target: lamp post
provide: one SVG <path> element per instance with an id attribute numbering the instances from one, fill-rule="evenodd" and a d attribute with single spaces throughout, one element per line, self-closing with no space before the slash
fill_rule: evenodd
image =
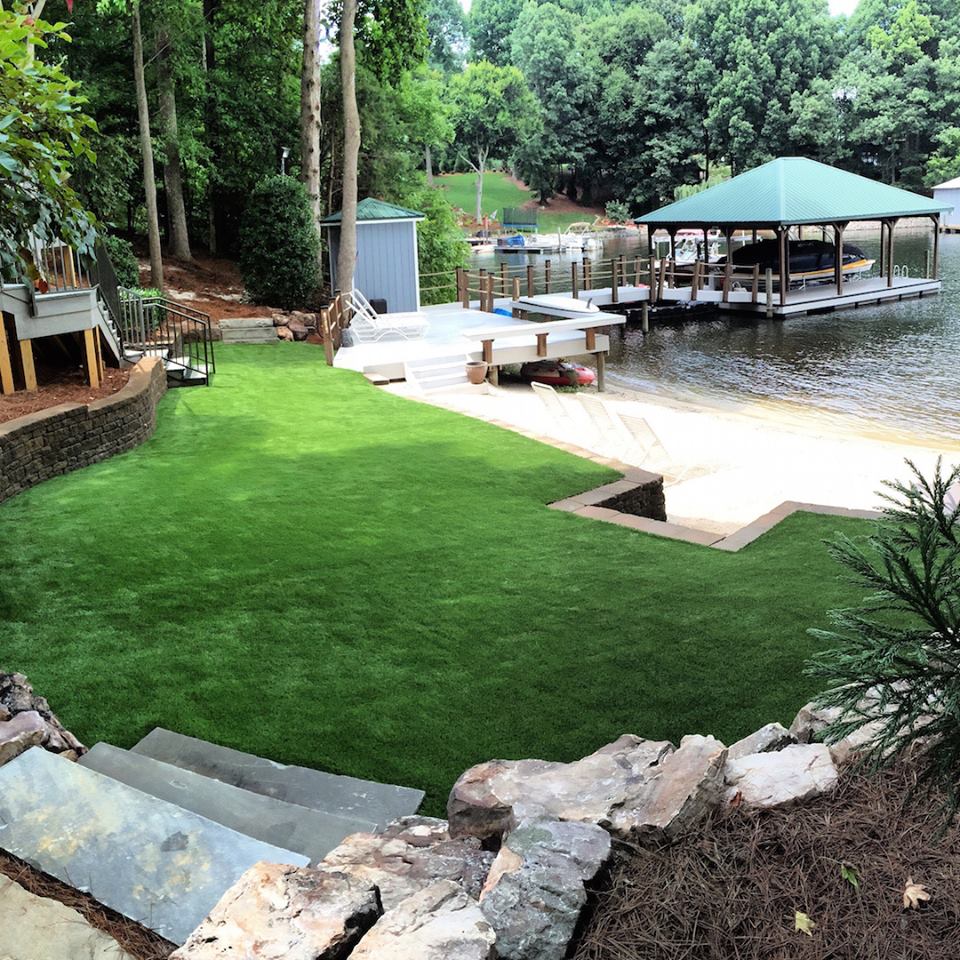
<path id="1" fill-rule="evenodd" d="M 286 166 L 291 152 L 289 147 L 281 147 L 280 171 L 281 175 L 286 175 Z"/>

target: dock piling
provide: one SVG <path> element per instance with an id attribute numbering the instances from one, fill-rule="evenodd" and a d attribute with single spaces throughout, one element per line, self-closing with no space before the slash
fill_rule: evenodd
<path id="1" fill-rule="evenodd" d="M 644 301 L 641 307 L 641 316 L 642 332 L 646 335 L 649 331 L 649 306 L 648 302 Z"/>
<path id="2" fill-rule="evenodd" d="M 765 292 L 766 314 L 766 318 L 772 318 L 773 314 L 773 273 L 771 268 L 767 268 L 765 272 Z"/>

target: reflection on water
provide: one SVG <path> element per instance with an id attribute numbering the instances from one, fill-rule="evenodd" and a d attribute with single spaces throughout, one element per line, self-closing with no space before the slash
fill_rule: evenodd
<path id="1" fill-rule="evenodd" d="M 733 401 L 756 400 L 796 404 L 858 419 L 864 428 L 878 428 L 921 436 L 960 441 L 960 235 L 941 236 L 941 272 L 945 283 L 941 296 L 781 320 L 746 318 L 655 324 L 647 337 L 634 327 L 613 335 L 608 373 L 623 386 L 673 397 Z M 911 276 L 922 276 L 933 238 L 930 229 L 898 233 L 894 263 L 907 266 Z M 851 232 L 846 238 L 872 257 L 879 257 L 879 237 Z M 597 259 L 625 252 L 628 256 L 643 253 L 635 240 L 607 243 Z M 553 254 L 553 276 L 569 270 L 570 257 Z M 513 255 L 509 263 L 535 263 L 538 273 L 544 257 Z M 498 257 L 491 255 L 479 264 L 493 270 Z"/>

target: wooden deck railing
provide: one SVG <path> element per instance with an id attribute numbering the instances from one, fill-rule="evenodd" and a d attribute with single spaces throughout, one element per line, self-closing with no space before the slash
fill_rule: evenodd
<path id="1" fill-rule="evenodd" d="M 349 324 L 350 318 L 349 305 L 343 295 L 338 290 L 329 304 L 320 310 L 320 328 L 323 340 L 326 361 L 328 365 L 333 366 L 336 352 L 342 346 L 343 332 Z"/>

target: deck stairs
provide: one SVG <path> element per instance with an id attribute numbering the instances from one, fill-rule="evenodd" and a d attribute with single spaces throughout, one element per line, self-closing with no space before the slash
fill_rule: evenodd
<path id="1" fill-rule="evenodd" d="M 421 358 L 404 362 L 404 378 L 417 392 L 425 394 L 444 391 L 469 392 L 480 391 L 484 389 L 483 385 L 476 386 L 469 383 L 465 366 L 470 357 L 465 354 L 458 354 L 447 356 Z"/>
<path id="2" fill-rule="evenodd" d="M 397 817 L 415 813 L 423 797 L 422 791 L 289 766 L 157 727 L 129 751 L 98 742 L 77 764 L 35 746 L 0 768 L 0 848 L 44 872 L 89 894 L 102 903 L 180 945 L 245 869 L 262 860 L 299 865 L 314 864 L 350 833 L 375 831 Z"/>

